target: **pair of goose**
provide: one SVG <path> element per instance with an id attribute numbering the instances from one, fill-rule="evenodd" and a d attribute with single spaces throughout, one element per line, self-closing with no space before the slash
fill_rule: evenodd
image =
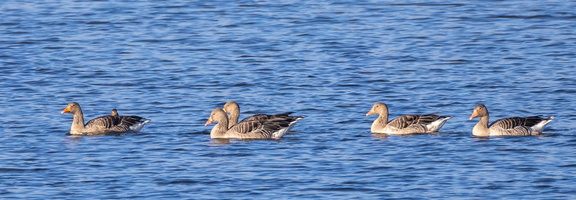
<path id="1" fill-rule="evenodd" d="M 239 106 L 234 100 L 225 104 L 223 109 L 219 108 L 214 109 L 205 125 L 218 122 L 211 131 L 211 138 L 226 138 L 257 139 L 281 138 L 300 120 L 305 117 L 299 116 L 291 116 L 289 112 L 273 115 L 260 114 L 251 116 L 238 122 L 240 110 Z M 508 135 L 515 136 L 539 135 L 547 124 L 552 121 L 555 117 L 544 118 L 536 116 L 503 118 L 496 121 L 489 125 L 489 112 L 485 105 L 479 104 L 474 109 L 470 119 L 480 117 L 479 121 L 472 130 L 473 135 L 482 137 L 493 136 L 504 136 Z M 372 124 L 371 133 L 400 134 L 406 134 L 436 132 L 452 117 L 433 114 L 423 115 L 403 115 L 388 122 L 389 113 L 387 105 L 381 102 L 374 104 L 366 116 L 376 114 L 380 115 Z M 92 119 L 85 124 L 82 111 L 78 103 L 72 101 L 61 113 L 73 113 L 73 121 L 71 127 L 70 134 L 101 134 L 131 132 L 137 132 L 147 123 L 152 120 L 136 116 L 119 116 L 116 109 L 113 109 L 110 115 Z"/>
<path id="2" fill-rule="evenodd" d="M 555 117 L 544 118 L 536 116 L 526 117 L 513 117 L 500 119 L 489 125 L 489 112 L 485 105 L 479 103 L 474 109 L 472 114 L 469 119 L 480 117 L 479 122 L 473 127 L 472 134 L 481 137 L 494 136 L 518 136 L 539 135 L 547 124 L 552 121 Z M 437 132 L 452 116 L 444 116 L 432 114 L 424 115 L 403 115 L 388 122 L 389 111 L 387 105 L 381 102 L 374 104 L 372 108 L 366 115 L 378 114 L 379 116 L 373 123 L 371 127 L 371 133 L 401 134 L 409 134 L 418 133 Z"/>
<path id="3" fill-rule="evenodd" d="M 212 111 L 209 118 L 205 124 L 206 126 L 214 122 L 218 122 L 212 129 L 210 133 L 210 138 L 227 138 L 250 139 L 278 139 L 282 137 L 300 120 L 304 118 L 303 116 L 291 116 L 290 113 L 284 113 L 272 115 L 263 114 L 259 114 L 248 117 L 239 122 L 238 122 L 240 111 L 239 105 L 235 101 L 230 101 L 225 104 L 223 108 L 217 108 Z"/>
<path id="4" fill-rule="evenodd" d="M 212 129 L 210 134 L 211 138 L 228 138 L 251 139 L 277 139 L 282 137 L 300 120 L 304 118 L 303 116 L 291 116 L 290 113 L 284 113 L 272 115 L 260 114 L 248 117 L 239 122 L 240 107 L 236 102 L 230 101 L 225 104 L 223 109 L 219 108 L 214 109 L 205 125 L 215 122 L 219 122 Z M 95 118 L 85 123 L 82 110 L 78 103 L 72 102 L 60 113 L 69 113 L 73 114 L 73 120 L 70 131 L 71 135 L 90 135 L 111 134 L 127 132 L 138 132 L 147 123 L 152 120 L 136 116 L 119 116 L 117 110 L 113 109 L 110 115 Z M 231 114 L 228 117 L 227 113 Z"/>

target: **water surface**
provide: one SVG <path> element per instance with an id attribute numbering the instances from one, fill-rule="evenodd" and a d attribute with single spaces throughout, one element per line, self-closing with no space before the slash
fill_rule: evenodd
<path id="1" fill-rule="evenodd" d="M 574 1 L 461 1 L 446 3 L 415 1 L 391 2 L 369 1 L 206 1 L 193 2 L 173 0 L 156 2 L 138 1 L 9 1 L 0 2 L 0 78 L 0 197 L 36 199 L 165 199 L 169 198 L 186 199 L 431 199 L 572 199 L 576 197 L 575 119 L 576 73 L 576 17 Z M 277 113 L 290 111 L 306 116 L 285 138 L 278 140 L 211 140 L 207 134 L 212 126 L 203 126 L 211 110 L 231 100 L 241 103 L 242 117 L 260 113 Z M 59 113 L 72 100 L 80 103 L 87 119 L 108 114 L 113 107 L 123 115 L 137 115 L 152 119 L 141 132 L 115 136 L 74 137 L 67 135 L 72 116 Z M 374 135 L 368 131 L 374 116 L 363 116 L 378 101 L 389 104 L 391 115 L 435 113 L 454 116 L 438 134 L 403 136 Z M 476 121 L 467 120 L 477 103 L 486 103 L 493 119 L 514 116 L 556 116 L 542 136 L 478 138 L 470 136 Z"/>

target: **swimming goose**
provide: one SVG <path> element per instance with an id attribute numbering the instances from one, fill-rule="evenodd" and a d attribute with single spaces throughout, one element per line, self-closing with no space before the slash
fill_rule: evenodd
<path id="1" fill-rule="evenodd" d="M 371 132 L 374 133 L 399 134 L 410 134 L 417 133 L 436 132 L 444 125 L 446 121 L 452 118 L 451 116 L 444 116 L 432 114 L 422 115 L 404 115 L 394 119 L 388 122 L 388 117 L 389 113 L 387 105 L 384 103 L 379 102 L 374 104 L 372 108 L 365 116 L 376 114 L 380 115 L 373 123 L 371 127 Z"/>
<path id="2" fill-rule="evenodd" d="M 291 112 L 287 112 L 289 113 L 284 113 L 271 115 L 265 114 L 259 114 L 251 116 L 246 118 L 239 122 L 253 121 L 270 120 L 274 119 L 275 120 L 294 120 L 298 118 L 305 118 L 301 116 L 291 116 L 289 115 L 293 113 Z M 228 126 L 229 128 L 233 126 L 238 123 L 239 116 L 240 114 L 240 108 L 238 104 L 234 101 L 229 101 L 224 105 L 223 109 L 226 113 L 230 114 L 228 118 L 229 122 Z M 296 123 L 290 125 L 292 126 L 288 129 L 291 129 L 294 125 Z"/>
<path id="3" fill-rule="evenodd" d="M 91 120 L 84 124 L 84 120 L 83 113 L 79 104 L 75 102 L 71 102 L 67 106 L 61 113 L 69 113 L 73 114 L 73 121 L 71 127 L 70 134 L 76 135 L 81 134 L 91 135 L 96 134 L 120 133 L 127 132 L 136 132 L 140 130 L 145 124 L 151 121 L 150 119 L 146 119 L 138 116 L 112 116 L 110 115 L 98 117 Z"/>
<path id="4" fill-rule="evenodd" d="M 504 136 L 508 135 L 512 136 L 516 136 L 539 135 L 543 130 L 546 125 L 554 119 L 554 117 L 544 118 L 538 116 L 524 117 L 515 117 L 499 119 L 488 126 L 489 118 L 489 114 L 488 110 L 485 105 L 479 103 L 474 109 L 472 114 L 469 119 L 470 120 L 477 117 L 481 117 L 479 121 L 473 128 L 472 133 L 475 136 L 485 137 L 490 136 Z"/>
<path id="5" fill-rule="evenodd" d="M 119 116 L 119 115 L 116 109 L 112 109 L 111 114 L 110 112 L 110 116 Z"/>
<path id="6" fill-rule="evenodd" d="M 240 122 L 230 128 L 228 128 L 229 121 L 224 110 L 220 108 L 216 108 L 211 113 L 209 118 L 205 124 L 206 126 L 214 122 L 218 122 L 212 129 L 210 134 L 211 138 L 226 138 L 249 139 L 278 139 L 284 136 L 291 126 L 303 118 L 302 117 L 285 119 L 256 120 Z"/>

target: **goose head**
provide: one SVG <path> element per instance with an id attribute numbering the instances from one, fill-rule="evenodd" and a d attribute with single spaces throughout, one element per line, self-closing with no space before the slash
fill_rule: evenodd
<path id="1" fill-rule="evenodd" d="M 375 114 L 383 115 L 386 114 L 387 116 L 388 112 L 388 108 L 386 104 L 385 103 L 377 102 L 379 103 L 375 103 L 369 112 L 366 113 L 366 117 L 367 116 Z"/>
<path id="2" fill-rule="evenodd" d="M 227 120 L 227 116 L 223 109 L 219 108 L 217 108 L 212 111 L 208 120 L 206 121 L 205 126 L 206 126 L 214 122 L 221 122 L 225 120 Z"/>
<path id="3" fill-rule="evenodd" d="M 65 109 L 61 111 L 62 114 L 67 113 L 75 114 L 77 112 L 81 110 L 80 105 L 76 102 L 72 102 L 70 103 L 69 103 Z"/>
<path id="4" fill-rule="evenodd" d="M 109 114 L 112 116 L 118 116 L 118 114 L 117 109 L 112 109 L 111 113 Z"/>
<path id="5" fill-rule="evenodd" d="M 238 104 L 234 101 L 230 101 L 226 103 L 223 107 L 223 111 L 226 113 L 238 113 L 241 111 L 239 111 L 240 109 Z"/>
<path id="6" fill-rule="evenodd" d="M 488 115 L 488 111 L 485 105 L 483 104 L 479 104 L 475 106 L 472 114 L 469 119 L 470 120 L 471 120 L 477 117 L 483 117 Z"/>

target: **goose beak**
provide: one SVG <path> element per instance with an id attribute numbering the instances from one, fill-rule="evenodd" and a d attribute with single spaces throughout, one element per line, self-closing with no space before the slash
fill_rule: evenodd
<path id="1" fill-rule="evenodd" d="M 69 107 L 66 107 L 65 109 L 61 111 L 61 114 L 68 113 L 70 113 L 71 112 Z"/>
<path id="2" fill-rule="evenodd" d="M 213 123 L 213 120 L 210 119 L 206 121 L 205 126 L 209 125 L 209 124 Z"/>
<path id="3" fill-rule="evenodd" d="M 367 116 L 374 114 L 374 113 L 370 111 L 366 113 L 366 117 Z"/>
<path id="4" fill-rule="evenodd" d="M 478 114 L 476 110 L 475 109 L 469 119 L 469 120 L 473 120 L 471 119 L 478 117 Z"/>

